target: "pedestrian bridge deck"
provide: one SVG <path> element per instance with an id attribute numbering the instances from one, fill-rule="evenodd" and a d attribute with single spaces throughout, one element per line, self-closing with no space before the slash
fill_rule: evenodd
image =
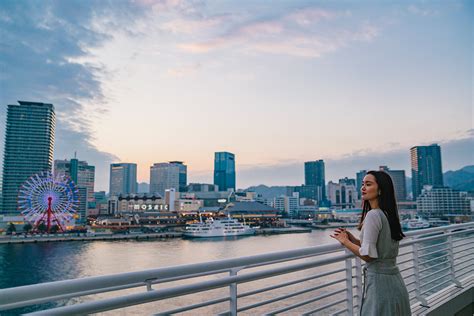
<path id="1" fill-rule="evenodd" d="M 319 246 L 209 262 L 191 264 L 141 271 L 45 283 L 0 290 L 0 311 L 8 310 L 19 313 L 26 313 L 25 306 L 34 306 L 36 311 L 31 315 L 81 315 L 109 311 L 112 316 L 120 309 L 122 314 L 151 314 L 160 315 L 177 314 L 200 315 L 204 314 L 239 315 L 261 314 L 304 315 L 353 315 L 357 313 L 362 291 L 361 261 L 336 243 Z M 474 277 L 474 222 L 410 232 L 400 245 L 400 254 L 397 262 L 409 292 L 413 315 L 472 315 L 472 300 Z"/>

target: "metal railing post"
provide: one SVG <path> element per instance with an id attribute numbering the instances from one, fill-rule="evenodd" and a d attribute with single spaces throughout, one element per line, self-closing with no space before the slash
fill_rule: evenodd
<path id="1" fill-rule="evenodd" d="M 354 307 L 353 298 L 353 294 L 352 275 L 353 277 L 352 270 L 352 258 L 349 258 L 345 260 L 346 283 L 347 291 L 346 293 L 347 297 L 347 305 L 348 315 L 352 316 L 353 315 Z M 353 254 L 347 249 L 344 251 L 348 254 Z"/>
<path id="2" fill-rule="evenodd" d="M 451 279 L 456 285 L 458 287 L 462 288 L 462 284 L 456 279 L 455 272 L 455 266 L 453 248 L 453 238 L 451 235 L 447 237 L 448 241 L 448 255 L 450 267 L 450 271 Z M 447 231 L 448 233 L 451 231 Z"/>
<path id="3" fill-rule="evenodd" d="M 355 260 L 355 267 L 356 267 L 355 271 L 356 279 L 357 295 L 358 299 L 356 300 L 360 310 L 362 299 L 362 295 L 363 291 L 362 284 L 362 274 L 361 272 L 362 268 L 361 259 L 358 257 L 356 257 Z"/>
<path id="4" fill-rule="evenodd" d="M 413 248 L 413 260 L 414 268 L 415 286 L 415 290 L 416 298 L 420 301 L 423 306 L 429 307 L 428 304 L 427 300 L 421 295 L 421 285 L 419 269 L 420 269 L 419 264 L 420 266 L 419 253 L 419 242 L 416 242 L 417 237 L 413 237 L 415 241 L 412 246 Z"/>
<path id="5" fill-rule="evenodd" d="M 233 316 L 237 316 L 237 283 L 233 283 L 229 285 L 229 292 L 230 302 L 229 300 L 230 306 L 230 315 Z M 229 274 L 231 276 L 236 276 L 238 273 L 242 268 L 238 267 L 240 268 L 236 268 L 230 269 Z"/>

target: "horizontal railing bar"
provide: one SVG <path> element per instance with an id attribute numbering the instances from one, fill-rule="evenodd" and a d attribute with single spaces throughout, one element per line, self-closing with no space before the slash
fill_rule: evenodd
<path id="1" fill-rule="evenodd" d="M 449 273 L 446 274 L 441 276 L 434 279 L 429 282 L 424 283 L 423 286 L 425 286 L 429 285 L 433 283 L 449 276 L 451 274 Z M 437 284 L 426 290 L 422 292 L 421 291 L 421 295 L 425 294 L 429 292 L 433 289 L 436 288 L 445 283 L 446 282 L 442 282 L 442 283 Z M 451 279 L 447 280 L 452 282 L 452 280 Z"/>
<path id="2" fill-rule="evenodd" d="M 417 280 L 414 280 L 410 282 L 405 284 L 406 288 L 407 287 L 417 282 L 415 281 Z"/>
<path id="3" fill-rule="evenodd" d="M 321 311 L 330 307 L 337 305 L 346 301 L 348 300 L 346 298 L 333 302 L 329 303 L 325 305 L 321 306 L 316 309 L 306 313 L 302 314 L 302 316 L 308 316 Z"/>
<path id="4" fill-rule="evenodd" d="M 326 293 L 316 297 L 299 303 L 279 309 L 273 311 L 269 313 L 266 313 L 266 315 L 273 315 L 287 311 L 316 301 L 347 291 L 346 289 L 341 289 L 333 292 L 327 293 Z"/>
<path id="5" fill-rule="evenodd" d="M 418 279 L 422 280 L 437 274 L 442 271 L 444 271 L 452 268 L 449 266 L 444 268 L 431 273 L 424 276 L 420 276 L 420 278 Z M 428 282 L 425 284 L 429 284 L 429 282 Z"/>
<path id="6" fill-rule="evenodd" d="M 236 311 L 240 312 L 258 307 L 272 303 L 278 301 L 292 297 L 309 292 L 329 286 L 342 282 L 346 280 L 345 278 L 323 284 L 307 289 L 302 290 L 288 294 L 277 297 L 264 301 L 245 306 L 241 307 Z"/>
<path id="7" fill-rule="evenodd" d="M 183 312 L 188 311 L 194 309 L 200 308 L 224 302 L 230 300 L 230 297 L 225 297 L 223 298 L 216 299 L 192 305 L 191 305 L 176 309 L 172 310 L 169 310 L 165 312 L 154 314 L 154 316 L 161 316 L 174 314 Z"/>
<path id="8" fill-rule="evenodd" d="M 412 266 L 408 267 L 407 267 L 403 269 L 400 269 L 399 272 L 402 273 L 400 272 L 405 272 L 406 271 L 415 268 Z"/>
<path id="9" fill-rule="evenodd" d="M 453 250 L 453 253 L 454 255 L 457 255 L 463 252 L 468 251 L 474 250 L 474 246 L 473 246 L 471 247 L 470 247 L 463 249 L 459 251 L 454 252 Z M 456 260 L 456 256 L 455 257 Z"/>
<path id="10" fill-rule="evenodd" d="M 473 267 L 474 266 L 468 265 L 465 266 L 461 268 L 457 269 L 456 268 L 455 266 L 455 273 L 459 273 L 458 272 L 463 270 L 467 268 L 470 268 L 474 270 Z"/>
<path id="11" fill-rule="evenodd" d="M 472 260 L 474 260 L 474 258 L 468 258 L 463 260 L 462 260 L 458 262 L 455 262 L 454 267 L 461 265 Z"/>
<path id="12" fill-rule="evenodd" d="M 426 253 L 419 255 L 418 254 L 418 258 L 422 258 L 428 256 L 441 252 L 445 251 L 449 251 L 449 248 L 443 248 L 432 252 Z"/>
<path id="13" fill-rule="evenodd" d="M 447 244 L 449 244 L 449 241 L 445 241 L 447 242 L 438 243 L 424 247 L 418 249 L 418 251 L 420 251 L 428 249 L 439 246 Z"/>
<path id="14" fill-rule="evenodd" d="M 413 258 L 409 258 L 411 259 L 407 259 L 403 261 L 397 262 L 397 265 L 400 265 L 406 263 L 414 261 L 413 260 Z"/>
<path id="15" fill-rule="evenodd" d="M 449 225 L 450 226 L 445 226 L 430 228 L 420 230 L 408 231 L 403 233 L 408 237 L 411 237 L 421 235 L 429 234 L 448 231 L 450 230 L 454 230 L 464 228 L 471 226 L 472 226 L 472 222 L 468 222 L 470 223 L 457 224 Z"/>
<path id="16" fill-rule="evenodd" d="M 348 309 L 346 308 L 341 310 L 340 310 L 336 312 L 333 314 L 331 315 L 335 316 L 348 312 Z"/>
<path id="17" fill-rule="evenodd" d="M 154 269 L 148 270 L 101 276 L 89 277 L 78 279 L 43 283 L 0 290 L 0 305 L 8 304 L 15 302 L 55 296 L 78 292 L 82 292 L 102 288 L 107 288 L 143 282 L 147 280 L 158 279 L 172 278 L 178 275 L 186 275 L 233 268 L 238 267 L 243 267 L 254 264 L 260 264 L 264 262 L 287 259 L 286 261 L 291 261 L 294 257 L 298 257 L 306 255 L 318 255 L 319 253 L 331 251 L 340 251 L 342 245 L 333 243 L 331 244 L 286 251 L 269 253 L 261 255 L 219 260 L 207 262 Z"/>
<path id="18" fill-rule="evenodd" d="M 412 289 L 409 291 L 408 292 L 409 294 L 416 290 L 416 288 L 415 288 L 413 289 Z"/>
<path id="19" fill-rule="evenodd" d="M 447 280 L 446 280 L 430 288 L 429 289 L 422 292 L 421 295 L 425 295 L 424 294 L 428 293 L 434 289 L 443 285 L 446 283 L 451 282 L 453 282 L 453 280 L 449 279 Z M 449 275 L 450 274 L 443 276 L 445 277 Z M 440 279 L 439 277 L 438 279 Z"/>
<path id="20" fill-rule="evenodd" d="M 449 256 L 449 253 L 443 255 L 427 260 L 420 263 L 421 264 L 427 264 L 434 261 L 441 259 L 441 258 Z M 445 262 L 447 261 L 442 261 Z"/>
<path id="21" fill-rule="evenodd" d="M 454 241 L 453 242 L 453 246 L 456 247 L 463 247 L 461 246 L 472 244 L 473 241 L 468 239 L 474 239 L 473 237 L 469 237 L 469 238 L 465 238 Z M 464 241 L 462 242 L 464 243 L 458 244 L 455 243 L 460 241 Z M 466 240 L 466 239 L 467 239 L 467 243 Z"/>
<path id="22" fill-rule="evenodd" d="M 264 292 L 295 284 L 311 280 L 316 278 L 323 277 L 329 275 L 334 274 L 345 271 L 345 267 L 337 270 L 328 272 L 322 273 L 308 277 L 301 279 L 296 280 L 263 288 L 252 291 L 245 292 L 238 295 L 237 297 L 240 298 Z"/>
<path id="23" fill-rule="evenodd" d="M 406 276 L 403 276 L 404 279 L 407 279 L 414 276 L 416 274 L 413 273 Z"/>
<path id="24" fill-rule="evenodd" d="M 414 244 L 438 239 L 461 234 L 469 232 L 474 232 L 474 228 L 472 229 L 467 229 L 462 231 L 458 231 L 447 233 L 442 234 L 428 237 L 424 237 L 418 238 L 401 243 L 400 244 L 400 248 L 407 247 Z M 409 232 L 405 233 L 406 234 Z"/>
<path id="25" fill-rule="evenodd" d="M 414 253 L 411 249 L 410 251 L 399 254 L 398 257 L 405 256 L 403 255 L 413 254 Z"/>
<path id="26" fill-rule="evenodd" d="M 456 276 L 457 279 L 461 279 L 463 277 L 468 274 L 473 274 L 473 273 L 472 271 L 469 271 L 462 273 Z"/>
<path id="27" fill-rule="evenodd" d="M 430 266 L 426 268 L 420 269 L 419 272 L 420 273 L 427 271 L 433 268 L 438 266 L 443 265 L 449 264 L 449 261 L 443 261 L 445 262 L 438 263 Z"/>
<path id="28" fill-rule="evenodd" d="M 227 286 L 233 283 L 244 283 L 272 276 L 298 271 L 341 261 L 351 257 L 347 253 L 330 258 L 326 258 L 311 262 L 300 263 L 289 267 L 281 267 L 263 271 L 259 271 L 233 276 L 229 276 L 215 280 L 204 281 L 193 284 L 177 286 L 172 288 L 163 289 L 129 295 L 73 305 L 65 306 L 47 310 L 44 314 L 41 312 L 33 313 L 30 315 L 53 315 L 82 314 L 93 313 L 131 306 L 183 295 Z"/>

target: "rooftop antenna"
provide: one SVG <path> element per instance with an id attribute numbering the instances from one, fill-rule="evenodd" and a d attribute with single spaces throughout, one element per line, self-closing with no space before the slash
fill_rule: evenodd
<path id="1" fill-rule="evenodd" d="M 74 155 L 74 159 L 77 159 L 77 152 L 75 150 Z"/>

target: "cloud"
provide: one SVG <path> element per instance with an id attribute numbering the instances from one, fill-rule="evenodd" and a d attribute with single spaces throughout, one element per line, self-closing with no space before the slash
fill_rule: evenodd
<path id="1" fill-rule="evenodd" d="M 356 173 L 361 170 L 377 169 L 380 165 L 385 165 L 394 170 L 405 170 L 406 176 L 411 177 L 410 154 L 410 148 L 400 148 L 395 150 L 385 151 L 364 150 L 358 152 L 348 153 L 340 158 L 324 159 L 325 163 L 326 181 L 338 181 L 338 179 L 346 177 L 355 178 Z M 239 188 L 246 188 L 253 185 L 265 184 L 268 185 L 299 185 L 304 183 L 304 161 L 295 161 L 269 165 L 249 166 L 244 167 L 237 165 L 237 182 Z M 443 173 L 452 170 L 457 170 L 465 166 L 473 164 L 474 158 L 474 130 L 465 131 L 462 136 L 456 139 L 437 141 L 417 145 L 429 145 L 433 143 L 438 143 L 441 147 L 443 167 Z M 325 157 L 315 157 L 315 159 L 320 159 Z"/>
<path id="2" fill-rule="evenodd" d="M 363 22 L 354 27 L 336 27 L 332 24 L 321 24 L 339 18 L 346 18 L 351 16 L 350 12 L 341 12 L 324 10 L 317 8 L 304 8 L 274 18 L 258 19 L 253 18 L 241 23 L 237 23 L 223 19 L 216 23 L 222 29 L 221 33 L 207 39 L 190 42 L 179 43 L 177 48 L 190 53 L 207 53 L 219 49 L 231 48 L 245 52 L 287 55 L 301 57 L 318 57 L 337 50 L 354 42 L 369 42 L 379 35 L 379 28 L 367 22 Z M 212 23 L 208 23 L 215 20 L 201 20 L 198 25 L 204 25 L 210 28 Z M 185 31 L 192 32 L 192 27 L 181 27 Z M 198 37 L 199 27 L 194 34 Z M 197 22 L 189 21 L 190 25 Z M 185 25 L 181 20 L 181 25 Z"/>
<path id="3" fill-rule="evenodd" d="M 173 77 L 182 77 L 196 73 L 201 67 L 201 64 L 199 63 L 195 63 L 195 64 L 177 67 L 178 68 L 173 68 L 168 70 L 168 74 Z"/>
<path id="4" fill-rule="evenodd" d="M 111 3 L 103 1 L 1 1 L 0 6 L 0 70 L 0 103 L 2 107 L 0 120 L 5 121 L 6 104 L 16 104 L 16 100 L 22 100 L 54 103 L 57 117 L 55 158 L 70 158 L 77 149 L 79 157 L 96 166 L 118 159 L 114 155 L 100 151 L 93 144 L 93 131 L 90 118 L 107 112 L 104 95 L 100 78 L 106 71 L 102 66 L 76 62 L 90 55 L 90 48 L 99 47 L 112 38 L 111 30 L 119 28 L 133 30 L 133 16 L 141 16 L 144 12 L 123 1 Z M 103 189 L 107 186 L 107 176 L 97 174 L 99 181 L 98 186 Z M 4 131 L 2 127 L 0 134 L 2 140 Z M 0 154 L 3 156 L 3 145 Z M 107 166 L 103 171 L 108 172 Z"/>

